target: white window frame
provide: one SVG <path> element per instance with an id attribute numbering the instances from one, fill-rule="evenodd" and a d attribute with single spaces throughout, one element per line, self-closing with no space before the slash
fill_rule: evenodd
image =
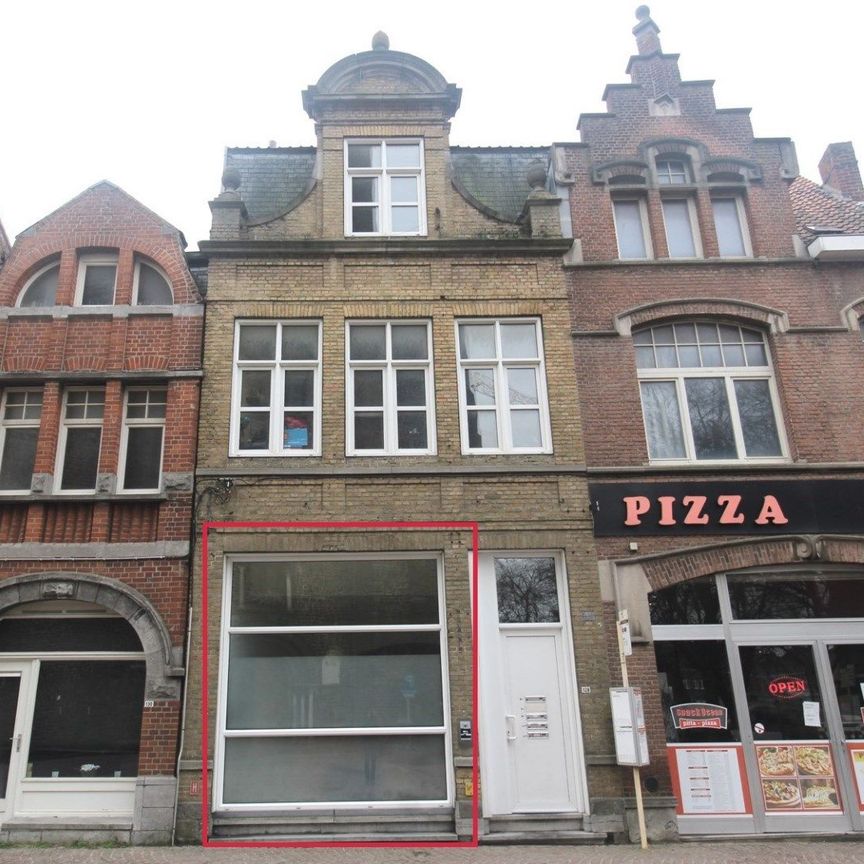
<path id="1" fill-rule="evenodd" d="M 457 363 L 457 379 L 460 415 L 461 451 L 463 455 L 486 454 L 542 454 L 553 453 L 542 332 L 542 320 L 537 316 L 510 318 L 462 318 L 455 320 L 455 339 Z M 506 372 L 507 368 L 532 368 L 536 370 L 538 395 L 538 404 L 535 410 L 539 409 L 540 419 L 541 447 L 513 447 L 510 417 L 511 408 L 506 383 Z M 472 368 L 487 368 L 493 368 L 496 397 L 495 407 L 498 441 L 498 448 L 473 448 L 469 446 L 468 415 L 467 397 L 465 387 L 465 370 Z M 534 324 L 539 357 L 522 359 L 514 358 L 503 359 L 500 330 L 502 324 Z M 494 324 L 496 358 L 472 359 L 462 359 L 460 348 L 460 325 Z"/>
<path id="2" fill-rule="evenodd" d="M 234 337 L 229 453 L 230 457 L 305 457 L 321 455 L 322 417 L 322 323 L 320 319 L 236 319 Z M 241 450 L 239 444 L 241 404 L 241 382 L 243 370 L 271 370 L 270 421 L 270 437 L 271 447 L 267 450 Z M 313 443 L 310 449 L 283 448 L 284 402 L 284 371 L 292 369 L 302 371 L 314 371 L 314 394 L 312 407 L 301 409 L 313 413 Z M 281 340 L 283 328 L 292 326 L 316 326 L 318 331 L 317 360 L 292 360 L 284 361 L 275 357 L 281 355 Z M 241 327 L 276 326 L 276 351 L 273 360 L 239 360 L 240 333 Z"/>
<path id="3" fill-rule="evenodd" d="M 225 556 L 223 563 L 223 590 L 221 614 L 214 777 L 212 792 L 212 807 L 217 812 L 268 810 L 284 811 L 312 807 L 318 808 L 385 809 L 397 807 L 414 807 L 428 809 L 442 809 L 454 806 L 455 784 L 453 769 L 449 672 L 443 562 L 439 554 L 424 552 L 372 552 L 365 553 L 275 554 L 249 554 Z M 227 730 L 227 694 L 229 653 L 229 638 L 232 633 L 293 633 L 436 632 L 440 634 L 442 702 L 442 725 L 433 727 L 350 727 L 279 729 L 278 737 L 341 737 L 367 734 L 380 735 L 444 735 L 444 767 L 447 789 L 447 798 L 439 801 L 372 801 L 264 803 L 225 804 L 223 799 L 225 743 L 227 737 L 273 737 L 275 730 Z M 326 625 L 271 627 L 233 627 L 230 623 L 233 568 L 234 563 L 280 561 L 345 561 L 348 557 L 352 560 L 435 560 L 437 564 L 438 624 L 418 625 Z"/>
<path id="4" fill-rule="evenodd" d="M 82 301 L 87 267 L 92 266 L 115 266 L 115 276 L 111 302 L 107 304 L 85 304 L 97 308 L 101 306 L 113 305 L 116 299 L 117 280 L 119 272 L 119 259 L 117 254 L 105 253 L 89 254 L 80 256 L 78 260 L 78 269 L 74 305 L 79 306 L 85 306 Z"/>
<path id="5" fill-rule="evenodd" d="M 55 259 L 35 272 L 24 284 L 18 295 L 15 305 L 18 307 L 22 307 L 22 303 L 25 296 L 30 287 L 45 273 L 50 270 L 55 268 L 59 271 L 60 265 L 60 261 Z M 50 307 L 41 307 L 36 306 L 32 307 L 23 307 L 24 308 L 52 308 Z M 57 300 L 55 294 L 55 301 L 53 305 L 57 305 Z"/>
<path id="6" fill-rule="evenodd" d="M 134 270 L 133 282 L 132 305 L 138 305 L 138 295 L 141 265 L 148 266 L 158 273 L 166 281 L 171 298 L 170 304 L 146 304 L 151 306 L 168 305 L 173 305 L 174 299 L 174 293 L 171 281 L 165 271 L 153 261 L 136 258 Z"/>
<path id="7" fill-rule="evenodd" d="M 661 209 L 667 246 L 667 252 L 668 260 L 674 261 L 703 259 L 703 251 L 694 198 L 690 195 L 662 194 L 661 199 Z M 693 256 L 673 256 L 670 251 L 669 232 L 666 216 L 665 203 L 673 201 L 684 201 L 687 206 L 687 211 L 693 240 L 694 252 Z"/>
<path id="8" fill-rule="evenodd" d="M 346 455 L 356 455 L 432 455 L 436 454 L 435 413 L 435 403 L 431 322 L 427 320 L 398 319 L 345 321 L 345 353 L 346 361 L 345 382 L 346 404 Z M 381 370 L 383 374 L 383 395 L 384 447 L 380 449 L 359 449 L 354 445 L 354 416 L 356 411 L 365 412 L 375 408 L 354 408 L 354 370 Z M 398 415 L 396 383 L 397 372 L 406 369 L 423 370 L 425 379 L 426 403 L 424 409 L 419 406 L 405 406 L 404 410 L 413 412 L 425 411 L 427 426 L 427 448 L 398 448 Z M 384 360 L 353 360 L 350 355 L 350 337 L 351 327 L 385 326 L 386 349 Z M 414 359 L 392 359 L 392 325 L 402 325 L 425 326 L 427 337 L 427 356 L 426 360 Z"/>
<path id="9" fill-rule="evenodd" d="M 363 237 L 392 236 L 427 236 L 425 182 L 425 151 L 423 138 L 345 138 L 343 144 L 344 232 L 346 236 Z M 379 230 L 375 232 L 357 232 L 353 231 L 352 208 L 352 177 L 380 177 L 378 206 L 379 214 Z M 391 192 L 389 179 L 394 177 L 416 177 L 418 189 L 418 230 L 413 232 L 399 232 L 392 230 L 392 211 Z M 398 145 L 415 144 L 419 145 L 419 168 L 387 168 L 386 151 L 388 144 Z M 377 145 L 381 147 L 381 167 L 348 168 L 348 147 L 352 144 Z"/>
<path id="10" fill-rule="evenodd" d="M 156 417 L 130 418 L 128 414 L 129 394 L 133 392 L 144 392 L 148 394 L 145 402 L 140 404 L 145 405 L 145 414 L 149 411 L 150 405 L 159 403 L 151 403 L 149 394 L 153 391 L 165 391 L 165 412 L 167 416 L 168 394 L 167 384 L 149 386 L 134 386 L 127 388 L 124 394 L 123 409 L 123 422 L 121 436 L 118 475 L 117 481 L 118 491 L 127 494 L 138 494 L 157 493 L 161 491 L 165 440 L 166 417 L 160 418 Z M 126 463 L 128 455 L 128 441 L 130 428 L 160 428 L 162 432 L 159 460 L 159 480 L 156 487 L 139 487 L 129 488 L 125 487 Z"/>
<path id="11" fill-rule="evenodd" d="M 789 463 L 788 445 L 769 346 L 762 332 L 763 344 L 768 366 L 760 367 L 734 366 L 637 368 L 637 382 L 639 387 L 643 426 L 650 465 L 723 465 L 777 463 Z M 733 459 L 698 459 L 696 455 L 685 387 L 685 380 L 697 378 L 723 378 L 737 453 L 746 454 L 743 434 L 734 387 L 735 380 L 764 380 L 768 381 L 781 455 L 749 457 L 743 454 Z M 675 384 L 677 403 L 686 457 L 682 458 L 663 459 L 650 456 L 649 431 L 641 393 L 641 385 L 645 382 L 659 383 L 670 382 Z M 700 323 L 728 323 L 695 319 L 688 319 L 679 323 L 695 324 Z M 757 328 L 732 323 L 733 326 L 756 330 Z"/>
<path id="12" fill-rule="evenodd" d="M 619 260 L 626 261 L 636 261 L 653 260 L 654 254 L 648 218 L 646 200 L 644 196 L 638 195 L 626 196 L 616 194 L 612 196 L 613 214 L 616 236 L 616 242 Z M 616 208 L 617 203 L 635 203 L 638 207 L 641 224 L 643 243 L 645 250 L 645 257 L 624 257 L 621 253 L 621 246 Z"/>
<path id="13" fill-rule="evenodd" d="M 104 429 L 105 389 L 104 385 L 77 386 L 64 389 L 61 408 L 60 427 L 57 455 L 55 465 L 54 481 L 55 493 L 59 495 L 95 495 L 98 486 L 99 466 L 101 460 Z M 61 485 L 66 453 L 67 436 L 69 428 L 90 427 L 98 426 L 100 430 L 100 445 L 97 460 L 96 479 L 93 488 L 75 489 L 63 489 Z M 88 392 L 91 391 L 101 391 L 103 396 L 103 408 L 102 417 L 96 418 L 67 418 L 66 414 L 69 394 L 73 392 Z"/>
<path id="14" fill-rule="evenodd" d="M 734 200 L 736 207 L 739 227 L 744 247 L 744 256 L 723 255 L 719 248 L 719 237 L 717 237 L 719 258 L 752 258 L 753 254 L 748 222 L 742 192 L 717 192 L 710 195 L 715 232 L 715 237 L 717 236 L 716 221 L 716 216 L 714 212 L 714 202 L 720 200 Z"/>
<path id="15" fill-rule="evenodd" d="M 7 429 L 11 428 L 40 429 L 41 423 L 41 407 L 39 419 L 26 418 L 10 420 L 6 418 L 7 398 L 10 393 L 24 393 L 31 394 L 38 393 L 40 398 L 40 406 L 44 406 L 44 392 L 42 387 L 12 387 L 4 389 L 0 403 L 0 463 L 5 450 Z M 29 494 L 31 490 L 29 486 L 16 489 L 0 490 L 0 496 Z M 25 396 L 25 406 L 28 401 Z M 37 432 L 37 447 L 38 445 L 38 430 Z M 31 472 L 31 484 L 32 482 L 32 470 Z"/>

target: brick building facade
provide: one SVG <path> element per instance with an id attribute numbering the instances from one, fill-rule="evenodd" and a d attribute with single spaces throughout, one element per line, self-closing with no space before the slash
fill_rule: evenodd
<path id="1" fill-rule="evenodd" d="M 199 390 L 203 306 L 183 254 L 182 234 L 116 186 L 101 181 L 19 235 L 0 273 L 0 371 L 3 387 L 0 425 L 0 726 L 0 839 L 112 839 L 142 843 L 169 843 L 172 836 L 188 610 L 188 565 Z"/>
<path id="2" fill-rule="evenodd" d="M 211 240 L 200 245 L 209 262 L 204 392 L 197 475 L 200 520 L 220 523 L 209 531 L 207 643 L 202 645 L 202 621 L 193 617 L 192 652 L 207 657 L 210 784 L 206 791 L 209 837 L 451 839 L 471 836 L 472 737 L 485 742 L 480 827 L 486 835 L 605 837 L 589 820 L 589 799 L 621 798 L 616 769 L 610 766 L 604 631 L 586 490 L 563 256 L 572 243 L 561 235 L 562 205 L 549 178 L 549 149 L 450 147 L 447 133 L 461 93 L 424 60 L 388 48 L 385 34 L 376 35 L 372 50 L 340 60 L 303 94 L 304 106 L 316 125 L 316 148 L 228 149 L 221 195 L 214 201 Z M 200 670 L 192 669 L 177 835 L 197 839 L 201 827 Z M 479 522 L 481 730 L 472 730 L 470 530 L 383 526 L 392 521 L 432 523 Z M 339 523 L 331 527 L 249 528 L 260 522 Z M 193 568 L 198 591 L 203 576 L 200 556 Z M 373 522 L 355 530 L 341 523 Z"/>
<path id="3" fill-rule="evenodd" d="M 864 237 L 861 183 L 851 144 L 831 144 L 821 165 L 824 187 L 800 177 L 791 141 L 754 137 L 746 109 L 715 108 L 711 81 L 681 81 L 676 54 L 662 53 L 657 26 L 642 6 L 634 32 L 639 52 L 627 64 L 631 82 L 606 87 L 607 113 L 581 115 L 581 143 L 557 148 L 558 178 L 568 189 L 576 247 L 566 266 L 585 447 L 603 599 L 609 624 L 626 608 L 634 641 L 629 676 L 643 691 L 652 764 L 642 772 L 657 817 L 654 830 L 690 833 L 862 830 L 862 704 L 864 586 L 862 389 L 861 266 Z M 674 790 L 678 827 L 662 819 Z M 610 642 L 610 670 L 617 671 L 617 647 Z"/>

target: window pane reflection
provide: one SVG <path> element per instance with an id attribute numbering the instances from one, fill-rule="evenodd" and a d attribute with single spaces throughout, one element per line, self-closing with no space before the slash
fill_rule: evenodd
<path id="1" fill-rule="evenodd" d="M 499 623 L 550 623 L 560 621 L 555 562 L 553 558 L 495 558 L 495 567 Z"/>

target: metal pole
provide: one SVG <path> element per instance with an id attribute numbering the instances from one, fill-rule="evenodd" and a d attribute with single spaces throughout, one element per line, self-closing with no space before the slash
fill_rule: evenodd
<path id="1" fill-rule="evenodd" d="M 633 776 L 637 809 L 637 817 L 640 836 L 640 845 L 643 850 L 648 848 L 647 832 L 641 786 L 641 776 L 639 766 L 633 766 Z M 616 628 L 622 679 L 622 686 L 629 687 L 629 679 L 620 622 L 616 622 Z"/>

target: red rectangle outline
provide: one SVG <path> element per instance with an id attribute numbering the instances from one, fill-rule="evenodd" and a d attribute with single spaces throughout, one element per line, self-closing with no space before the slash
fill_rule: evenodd
<path id="1" fill-rule="evenodd" d="M 479 627 L 479 523 L 471 521 L 438 522 L 434 521 L 418 522 L 402 521 L 384 522 L 368 521 L 346 522 L 275 522 L 209 521 L 202 525 L 201 645 L 202 703 L 201 766 L 202 773 L 201 810 L 202 823 L 201 834 L 202 846 L 206 848 L 476 848 L 479 844 L 479 726 L 478 693 L 479 655 L 478 649 Z M 468 841 L 432 841 L 422 842 L 388 841 L 370 842 L 332 841 L 328 842 L 300 841 L 213 841 L 208 838 L 209 828 L 208 715 L 209 698 L 208 651 L 208 543 L 210 529 L 263 529 L 279 528 L 288 529 L 309 528 L 390 530 L 394 529 L 427 530 L 470 530 L 472 534 L 472 567 L 471 580 L 473 596 L 472 619 L 472 782 L 472 839 Z"/>

